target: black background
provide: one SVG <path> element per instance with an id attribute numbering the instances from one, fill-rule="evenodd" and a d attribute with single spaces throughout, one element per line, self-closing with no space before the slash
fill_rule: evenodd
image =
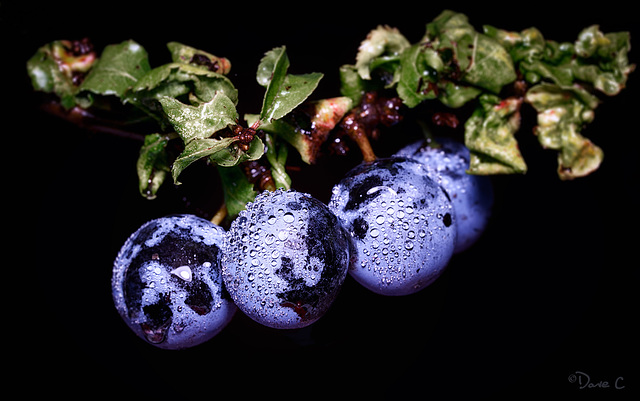
<path id="1" fill-rule="evenodd" d="M 638 290 L 637 233 L 638 71 L 631 75 L 626 89 L 619 96 L 603 99 L 594 121 L 582 133 L 604 149 L 606 159 L 598 172 L 586 178 L 563 183 L 557 178 L 555 152 L 541 150 L 531 132 L 536 117 L 531 111 L 523 113 L 523 127 L 517 137 L 529 167 L 527 175 L 493 177 L 496 201 L 492 220 L 483 238 L 469 251 L 455 256 L 445 274 L 425 291 L 407 297 L 382 297 L 364 290 L 349 277 L 329 313 L 310 328 L 286 332 L 262 327 L 238 313 L 230 325 L 209 343 L 182 352 L 155 349 L 132 334 L 117 314 L 110 295 L 111 264 L 122 242 L 144 221 L 167 214 L 185 211 L 207 216 L 218 207 L 222 199 L 215 174 L 202 166 L 185 171 L 180 188 L 165 187 L 156 201 L 146 201 L 137 194 L 135 166 L 140 141 L 84 130 L 43 112 L 30 88 L 23 64 L 42 44 L 58 39 L 91 38 L 98 48 L 132 38 L 148 50 L 152 67 L 169 61 L 165 43 L 176 40 L 231 59 L 233 81 L 240 91 L 240 112 L 259 112 L 263 92 L 255 81 L 255 70 L 262 55 L 273 47 L 286 45 L 293 73 L 325 72 L 315 97 L 339 96 L 337 71 L 341 64 L 353 63 L 359 42 L 380 23 L 397 27 L 413 43 L 421 38 L 425 25 L 444 9 L 431 3 L 392 1 L 352 5 L 330 2 L 201 4 L 180 0 L 150 5 L 128 2 L 38 4 L 5 2 L 0 5 L 5 72 L 2 97 L 4 174 L 3 199 L 8 200 L 3 285 L 5 293 L 3 332 L 8 335 L 3 358 L 15 376 L 7 382 L 24 394 L 90 397 L 127 395 L 163 399 L 196 395 L 293 398 L 354 397 L 361 399 L 504 399 L 524 399 L 524 395 L 622 399 L 638 394 Z M 556 3 L 477 3 L 474 7 L 452 4 L 445 6 L 467 14 L 476 27 L 487 24 L 513 31 L 536 25 L 548 39 L 572 42 L 583 27 L 598 23 L 604 32 L 628 30 L 637 41 L 637 14 L 627 7 L 602 2 L 596 7 L 563 8 Z M 293 175 L 295 187 L 328 201 L 332 184 L 357 161 L 357 151 L 350 159 L 324 160 Z M 577 371 L 588 374 L 592 383 L 607 381 L 611 388 L 582 388 L 568 378 Z M 373 144 L 379 156 L 390 152 L 399 142 Z M 639 60 L 635 49 L 629 54 L 632 62 Z M 617 377 L 625 389 L 613 389 Z"/>

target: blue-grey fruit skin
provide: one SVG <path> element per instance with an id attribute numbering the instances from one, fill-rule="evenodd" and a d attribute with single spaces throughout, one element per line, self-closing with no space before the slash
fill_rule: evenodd
<path id="1" fill-rule="evenodd" d="M 112 293 L 115 306 L 122 318 L 137 335 L 155 346 L 165 349 L 183 349 L 203 343 L 218 334 L 229 322 L 237 309 L 226 292 L 221 275 L 220 256 L 224 230 L 211 222 L 193 215 L 184 214 L 168 216 L 152 220 L 144 224 L 125 241 L 114 262 L 112 281 Z"/>
<path id="2" fill-rule="evenodd" d="M 383 158 L 370 163 L 364 163 L 351 170 L 333 189 L 329 207 L 338 217 L 350 232 L 355 249 L 349 272 L 354 279 L 373 292 L 384 295 L 408 295 L 424 289 L 442 274 L 452 256 L 456 238 L 455 215 L 451 202 L 443 188 L 430 178 L 421 163 L 405 158 Z"/>
<path id="3" fill-rule="evenodd" d="M 494 198 L 492 185 L 490 177 L 467 174 L 466 170 L 469 164 L 469 150 L 460 142 L 448 137 L 437 137 L 432 145 L 425 140 L 419 140 L 408 145 L 399 151 L 395 156 L 409 157 L 423 164 L 432 178 L 445 188 L 453 202 L 457 218 L 457 239 L 454 253 L 459 253 L 471 247 L 480 237 L 487 227 L 491 214 Z"/>
<path id="4" fill-rule="evenodd" d="M 278 189 L 261 193 L 233 221 L 225 237 L 222 262 L 222 271 L 226 287 L 239 309 L 252 319 L 268 327 L 283 329 L 299 328 L 311 324 L 325 314 L 338 293 L 347 274 L 349 259 L 349 239 L 348 234 L 336 217 L 323 203 L 307 194 L 289 190 Z"/>

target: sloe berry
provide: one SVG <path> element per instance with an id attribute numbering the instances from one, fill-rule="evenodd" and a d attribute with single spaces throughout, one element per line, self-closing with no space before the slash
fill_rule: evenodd
<path id="1" fill-rule="evenodd" d="M 115 259 L 112 278 L 112 292 L 115 305 L 122 318 L 136 334 L 157 347 L 168 349 L 179 349 L 194 346 L 210 339 L 223 329 L 231 319 L 237 308 L 226 293 L 220 271 L 220 254 L 224 230 L 211 222 L 193 215 L 184 214 L 168 216 L 152 220 L 144 224 L 126 240 Z"/>
<path id="2" fill-rule="evenodd" d="M 333 189 L 329 207 L 349 230 L 356 250 L 349 272 L 354 279 L 370 290 L 383 295 L 404 295 L 417 292 L 435 280 L 448 264 L 454 249 L 456 232 L 454 212 L 451 201 L 445 191 L 427 175 L 426 169 L 418 162 L 404 158 L 382 158 L 372 162 L 364 162 L 350 171 Z"/>
<path id="3" fill-rule="evenodd" d="M 226 287 L 237 306 L 252 319 L 264 325 L 275 328 L 297 328 L 309 325 L 324 315 L 336 296 L 347 274 L 349 258 L 349 239 L 348 234 L 336 217 L 323 203 L 309 195 L 291 190 L 279 189 L 275 191 L 264 191 L 240 213 L 232 223 L 225 237 L 222 261 L 222 271 Z"/>

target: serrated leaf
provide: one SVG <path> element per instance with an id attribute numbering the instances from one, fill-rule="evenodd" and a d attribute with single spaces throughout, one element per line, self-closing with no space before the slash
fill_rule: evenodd
<path id="1" fill-rule="evenodd" d="M 534 129 L 540 143 L 545 149 L 553 149 L 558 151 L 558 176 L 564 180 L 585 176 L 598 169 L 603 159 L 603 153 L 601 149 L 579 133 L 580 128 L 594 119 L 593 109 L 598 105 L 597 99 L 580 91 L 574 87 L 562 88 L 558 86 L 549 84 L 542 84 L 531 88 L 526 95 L 526 99 L 538 112 L 537 120 L 538 124 Z"/>
<path id="2" fill-rule="evenodd" d="M 140 194 L 148 199 L 154 199 L 160 186 L 161 186 L 170 170 L 166 146 L 169 140 L 169 136 L 157 133 L 146 135 L 140 151 L 136 166 L 139 180 L 139 190 Z"/>
<path id="3" fill-rule="evenodd" d="M 174 183 L 180 185 L 178 178 L 182 171 L 190 165 L 198 160 L 209 156 L 215 153 L 222 151 L 234 143 L 236 139 L 232 137 L 218 139 L 214 138 L 199 138 L 192 140 L 186 144 L 185 148 L 181 154 L 176 159 L 173 164 L 171 169 Z"/>
<path id="4" fill-rule="evenodd" d="M 481 175 L 525 173 L 527 169 L 526 165 L 518 148 L 517 142 L 514 136 L 520 125 L 520 118 L 519 111 L 521 100 L 516 98 L 501 99 L 494 95 L 484 94 L 479 97 L 479 105 L 465 124 L 465 144 L 470 152 L 470 158 L 469 173 Z"/>
<path id="5" fill-rule="evenodd" d="M 275 90 L 270 86 L 268 91 L 271 92 L 269 103 L 265 104 L 268 107 L 262 111 L 260 120 L 265 121 L 271 121 L 280 119 L 289 113 L 305 101 L 308 97 L 316 88 L 323 74 L 319 73 L 306 74 L 296 75 L 288 74 L 280 86 Z"/>
<path id="6" fill-rule="evenodd" d="M 314 73 L 298 75 L 287 74 L 289 63 L 285 47 L 280 47 L 267 52 L 261 61 L 258 69 L 256 77 L 259 84 L 266 87 L 260 118 L 261 122 L 267 122 L 280 119 L 301 104 L 316 88 L 323 74 L 319 73 Z"/>
<path id="7" fill-rule="evenodd" d="M 630 49 L 630 36 L 628 32 L 621 32 L 604 34 L 600 31 L 598 26 L 594 25 L 583 30 L 579 35 L 575 45 L 576 53 L 579 57 L 573 63 L 573 74 L 578 79 L 590 83 L 597 89 L 608 95 L 616 95 L 625 87 L 628 75 L 635 69 L 635 65 L 629 63 L 627 56 Z"/>
<path id="8" fill-rule="evenodd" d="M 238 117 L 235 105 L 224 93 L 217 93 L 209 102 L 194 106 L 185 104 L 174 98 L 165 96 L 158 98 L 168 119 L 178 134 L 186 144 L 195 139 L 209 138 L 216 132 L 225 128 L 230 125 L 234 125 Z"/>
<path id="9" fill-rule="evenodd" d="M 137 83 L 139 79 L 151 70 L 148 59 L 148 55 L 145 49 L 134 41 L 128 40 L 118 44 L 110 45 L 106 46 L 98 60 L 85 79 L 80 86 L 80 91 L 86 91 L 102 95 L 113 95 L 122 97 L 129 88 Z"/>
<path id="10" fill-rule="evenodd" d="M 499 42 L 488 36 L 476 31 L 465 15 L 446 10 L 427 25 L 427 34 L 424 40 L 437 48 L 439 52 L 452 51 L 453 58 L 449 61 L 458 67 L 460 74 L 460 80 L 464 83 L 471 84 L 490 91 L 497 94 L 504 85 L 514 82 L 517 77 L 513 63 L 509 54 Z"/>

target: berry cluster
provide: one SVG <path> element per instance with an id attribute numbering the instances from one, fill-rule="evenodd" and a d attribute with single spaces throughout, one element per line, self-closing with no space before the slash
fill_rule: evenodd
<path id="1" fill-rule="evenodd" d="M 468 150 L 462 145 L 445 138 L 412 143 L 391 157 L 362 162 L 335 185 L 328 206 L 307 194 L 289 189 L 262 192 L 240 212 L 226 231 L 212 222 L 190 215 L 168 216 L 147 222 L 125 242 L 114 263 L 112 286 L 115 304 L 122 317 L 136 334 L 158 347 L 172 349 L 191 347 L 212 338 L 228 324 L 237 309 L 264 326 L 283 329 L 300 328 L 313 323 L 326 313 L 339 291 L 348 272 L 358 282 L 375 293 L 396 296 L 414 293 L 426 287 L 441 275 L 453 255 L 466 249 L 476 241 L 487 224 L 493 200 L 489 178 L 465 174 L 469 158 Z"/>

